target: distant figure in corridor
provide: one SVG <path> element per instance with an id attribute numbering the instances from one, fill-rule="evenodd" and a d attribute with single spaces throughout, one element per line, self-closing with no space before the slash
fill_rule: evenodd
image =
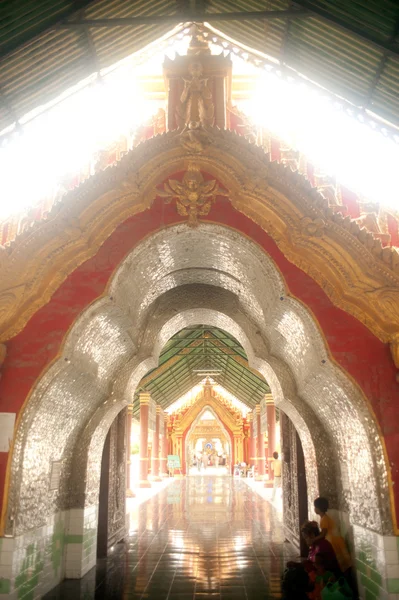
<path id="1" fill-rule="evenodd" d="M 205 471 L 208 465 L 208 455 L 206 455 L 205 452 L 202 456 L 202 467 Z"/>
<path id="2" fill-rule="evenodd" d="M 318 542 L 325 538 L 332 545 L 342 572 L 344 574 L 348 572 L 352 565 L 350 555 L 346 546 L 345 540 L 340 535 L 334 521 L 327 513 L 329 506 L 328 498 L 319 497 L 314 502 L 315 513 L 320 516 L 320 526 L 321 532 L 317 539 Z"/>
<path id="3" fill-rule="evenodd" d="M 280 461 L 278 452 L 274 452 L 273 455 L 273 460 L 271 466 L 272 469 L 274 474 L 274 483 L 273 488 L 272 501 L 274 501 L 276 493 L 276 489 L 281 487 L 281 459 Z"/>

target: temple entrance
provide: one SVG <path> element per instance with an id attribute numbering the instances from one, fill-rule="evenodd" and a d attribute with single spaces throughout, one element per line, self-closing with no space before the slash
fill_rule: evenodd
<path id="1" fill-rule="evenodd" d="M 213 54 L 207 40 L 193 34 L 187 54 L 165 59 L 163 73 L 169 95 L 162 136 L 138 134 L 130 152 L 125 148 L 109 169 L 87 166 L 87 181 L 66 197 L 60 196 L 50 218 L 15 241 L 15 248 L 0 255 L 6 267 L 1 302 L 7 333 L 2 336 L 0 397 L 7 399 L 6 425 L 0 474 L 4 489 L 1 530 L 8 587 L 25 597 L 24 571 L 35 555 L 37 569 L 52 573 L 46 589 L 65 578 L 82 578 L 125 533 L 125 493 L 156 491 L 167 481 L 171 486 L 151 504 L 151 519 L 143 507 L 138 536 L 139 598 L 152 577 L 146 570 L 150 537 L 160 534 L 158 548 L 162 554 L 167 546 L 182 555 L 185 544 L 192 544 L 189 516 L 197 523 L 200 554 L 216 550 L 227 561 L 258 536 L 245 523 L 262 523 L 262 535 L 272 541 L 273 504 L 253 502 L 254 489 L 263 501 L 273 486 L 272 456 L 277 447 L 275 408 L 281 410 L 284 536 L 299 549 L 301 521 L 314 518 L 311 502 L 318 496 L 325 496 L 351 545 L 354 561 L 364 572 L 376 574 L 369 587 L 382 597 L 395 588 L 399 557 L 390 571 L 392 537 L 398 532 L 396 514 L 399 507 L 397 372 L 392 356 L 399 366 L 397 296 L 399 281 L 397 256 L 378 231 L 363 230 L 345 209 L 310 186 L 293 162 L 277 163 L 264 134 L 253 137 L 240 112 L 231 110 L 232 61 L 224 51 Z M 214 508 L 211 526 L 203 517 L 204 506 Z M 226 515 L 226 527 L 218 529 L 213 522 Z M 125 481 L 125 463 L 136 476 Z M 193 590 L 201 590 L 201 566 Z M 215 588 L 207 565 L 208 591 Z M 165 538 L 161 530 L 167 520 L 170 531 Z M 134 423 L 139 425 L 133 454 Z M 130 444 L 125 456 L 125 430 Z M 233 535 L 232 526 L 245 533 Z M 225 539 L 231 547 L 224 555 Z"/>
<path id="2" fill-rule="evenodd" d="M 210 408 L 206 408 L 193 424 L 186 438 L 186 461 L 188 474 L 193 475 L 224 475 L 228 474 L 230 470 L 231 450 L 227 432 L 217 417 Z"/>

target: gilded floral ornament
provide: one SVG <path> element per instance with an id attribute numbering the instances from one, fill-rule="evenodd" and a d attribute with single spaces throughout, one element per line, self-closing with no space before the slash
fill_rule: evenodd
<path id="1" fill-rule="evenodd" d="M 165 199 L 167 204 L 175 200 L 178 214 L 182 216 L 188 216 L 188 226 L 193 227 L 198 226 L 198 216 L 208 215 L 210 211 L 212 203 L 215 202 L 217 195 L 225 195 L 220 188 L 216 180 L 205 181 L 198 165 L 191 163 L 185 173 L 181 182 L 171 179 L 163 185 L 163 190 L 157 190 L 157 195 Z"/>
<path id="2" fill-rule="evenodd" d="M 304 234 L 311 236 L 321 237 L 325 228 L 325 222 L 323 219 L 319 218 L 312 219 L 308 217 L 304 217 L 301 221 L 301 229 Z"/>

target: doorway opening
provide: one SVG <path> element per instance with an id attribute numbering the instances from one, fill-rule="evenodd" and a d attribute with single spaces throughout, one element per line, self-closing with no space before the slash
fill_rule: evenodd
<path id="1" fill-rule="evenodd" d="M 186 457 L 187 471 L 189 475 L 216 475 L 220 476 L 229 474 L 231 461 L 231 447 L 228 434 L 218 417 L 210 407 L 206 407 L 193 424 L 186 438 Z"/>

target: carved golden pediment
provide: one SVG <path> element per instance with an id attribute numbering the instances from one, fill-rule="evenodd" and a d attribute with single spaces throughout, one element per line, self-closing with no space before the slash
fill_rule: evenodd
<path id="1" fill-rule="evenodd" d="M 96 253 L 100 246 L 124 219 L 146 210 L 158 193 L 157 189 L 175 173 L 185 171 L 194 161 L 200 170 L 207 173 L 228 191 L 229 197 L 235 208 L 253 220 L 270 234 L 286 257 L 320 284 L 334 304 L 359 319 L 382 341 L 391 343 L 393 356 L 398 362 L 399 324 L 399 254 L 391 248 L 382 248 L 380 240 L 351 220 L 332 210 L 325 199 L 300 175 L 277 163 L 270 163 L 263 151 L 232 132 L 215 129 L 211 130 L 212 143 L 195 157 L 181 145 L 179 133 L 174 131 L 151 139 L 134 149 L 116 165 L 98 174 L 68 196 L 53 210 L 48 219 L 21 235 L 9 248 L 1 252 L 0 267 L 0 343 L 17 334 L 37 309 L 44 305 L 63 281 L 76 267 Z"/>
<path id="2" fill-rule="evenodd" d="M 201 395 L 196 401 L 185 413 L 181 419 L 177 422 L 173 433 L 176 435 L 182 435 L 192 424 L 195 420 L 205 409 L 210 408 L 219 419 L 233 434 L 238 435 L 242 434 L 242 418 L 239 422 L 226 406 L 221 403 L 216 397 L 206 393 L 202 393 Z"/>

